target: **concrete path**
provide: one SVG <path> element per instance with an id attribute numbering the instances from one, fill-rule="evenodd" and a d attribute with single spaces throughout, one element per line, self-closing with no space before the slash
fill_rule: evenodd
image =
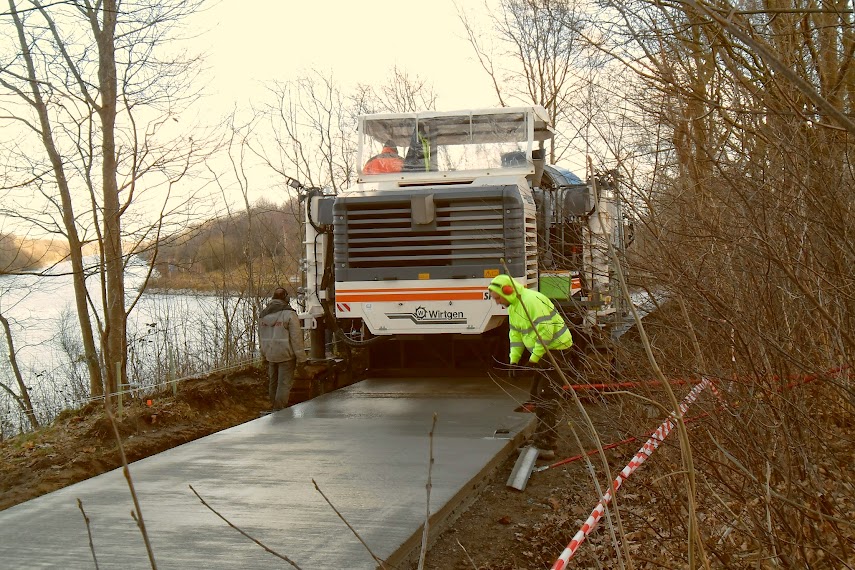
<path id="1" fill-rule="evenodd" d="M 433 412 L 437 412 L 430 506 L 435 526 L 477 487 L 478 482 L 514 450 L 524 431 L 532 429 L 533 415 L 512 412 L 527 395 L 522 386 L 477 379 L 444 378 L 427 380 L 399 379 L 367 380 L 287 409 L 189 443 L 131 464 L 131 470 L 159 569 L 229 568 L 292 568 L 288 563 L 270 554 L 228 526 L 197 499 L 188 485 L 235 525 L 306 570 L 329 568 L 368 569 L 378 565 L 313 486 L 312 478 L 377 556 L 395 563 L 418 552 L 425 513 L 430 431 Z M 133 503 L 120 468 L 0 512 L 0 568 L 95 568 L 86 528 L 76 500 L 80 499 L 89 518 L 98 568 L 150 568 L 143 541 L 130 513 Z"/>

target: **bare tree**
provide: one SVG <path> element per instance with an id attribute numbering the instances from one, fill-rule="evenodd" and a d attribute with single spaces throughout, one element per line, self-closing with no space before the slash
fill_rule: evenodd
<path id="1" fill-rule="evenodd" d="M 4 311 L 7 307 L 0 305 L 0 321 L 5 339 L 6 353 L 8 362 L 18 388 L 17 392 L 4 382 L 0 382 L 0 387 L 11 397 L 26 416 L 32 428 L 37 429 L 40 424 L 33 407 L 30 392 L 19 366 L 16 347 L 11 325 Z M 39 264 L 39 259 L 32 247 L 26 248 L 21 240 L 9 234 L 0 234 L 0 278 L 8 277 L 10 273 L 31 268 Z M 0 286 L 0 303 L 2 303 L 6 287 L 5 283 Z"/>
<path id="2" fill-rule="evenodd" d="M 649 287 L 666 291 L 682 310 L 661 310 L 655 348 L 673 374 L 704 375 L 725 380 L 727 400 L 738 403 L 735 411 L 717 414 L 708 432 L 693 436 L 694 462 L 680 471 L 698 473 L 698 510 L 708 523 L 701 525 L 676 509 L 661 508 L 660 516 L 685 530 L 690 538 L 681 557 L 692 566 L 714 558 L 727 567 L 747 567 L 747 558 L 733 556 L 734 544 L 780 567 L 844 567 L 852 561 L 851 528 L 841 523 L 853 507 L 846 490 L 851 483 L 847 462 L 839 450 L 849 445 L 851 429 L 841 427 L 852 408 L 853 323 L 855 318 L 852 224 L 845 222 L 855 207 L 854 151 L 847 118 L 853 114 L 853 13 L 851 1 L 836 5 L 764 4 L 753 6 L 704 3 L 691 0 L 661 3 L 644 1 L 611 3 L 596 37 L 598 46 L 624 70 L 625 125 L 632 125 L 638 155 L 620 164 L 632 193 L 627 197 L 643 227 L 633 264 Z M 673 497 L 673 489 L 664 487 L 656 493 Z"/>
<path id="3" fill-rule="evenodd" d="M 347 98 L 332 76 L 323 76 L 317 72 L 287 83 L 275 83 L 268 88 L 273 101 L 265 110 L 274 143 L 273 148 L 261 148 L 256 142 L 255 151 L 279 176 L 296 178 L 308 186 L 327 187 L 337 190 L 349 186 L 354 178 L 355 132 L 355 117 L 348 111 Z"/>
<path id="4" fill-rule="evenodd" d="M 38 428 L 40 424 L 35 413 L 31 399 L 29 389 L 25 382 L 22 374 L 18 365 L 15 345 L 11 328 L 8 320 L 0 308 L 0 324 L 2 324 L 4 334 L 6 341 L 8 359 L 18 388 L 18 393 L 4 383 L 0 381 L 0 387 L 8 393 L 14 400 L 26 416 L 32 428 L 34 429 Z"/>
<path id="5" fill-rule="evenodd" d="M 432 86 L 422 79 L 395 67 L 381 89 L 359 84 L 352 92 L 345 92 L 332 75 L 325 76 L 316 72 L 287 83 L 275 83 L 269 89 L 272 101 L 265 110 L 274 143 L 272 147 L 264 148 L 257 142 L 252 142 L 254 151 L 280 176 L 297 179 L 308 187 L 327 188 L 335 192 L 353 185 L 358 167 L 355 163 L 357 146 L 356 128 L 358 115 L 377 112 L 403 112 L 434 108 L 436 98 Z"/>
<path id="6" fill-rule="evenodd" d="M 201 2 L 151 2 L 129 6 L 119 1 L 43 4 L 39 1 L 19 2 L 8 0 L 9 10 L 1 20 L 18 45 L 6 45 L 0 81 L 5 93 L 3 119 L 17 128 L 8 132 L 17 139 L 5 141 L 18 155 L 18 178 L 11 186 L 37 192 L 38 200 L 20 201 L 6 212 L 48 231 L 60 232 L 68 242 L 74 280 L 76 305 L 93 395 L 115 391 L 124 378 L 127 350 L 127 305 L 123 278 L 131 247 L 161 230 L 164 217 L 142 224 L 141 195 L 158 189 L 161 194 L 161 215 L 168 214 L 176 205 L 170 199 L 175 184 L 187 173 L 206 142 L 204 135 L 195 139 L 188 128 L 176 132 L 177 112 L 195 95 L 186 88 L 197 62 L 170 55 L 162 49 L 177 23 L 200 7 Z M 92 272 L 100 278 L 98 301 L 91 297 L 84 280 Z M 97 262 L 88 270 L 83 257 L 88 243 L 96 244 Z M 34 151 L 33 135 L 42 149 L 45 162 Z M 51 209 L 59 214 L 59 219 L 51 218 Z M 136 227 L 134 236 L 126 226 Z"/>
<path id="7" fill-rule="evenodd" d="M 574 0 L 502 0 L 497 11 L 487 7 L 492 23 L 492 35 L 483 36 L 462 10 L 459 15 L 481 65 L 491 78 L 499 103 L 504 106 L 514 99 L 527 103 L 542 105 L 549 113 L 559 132 L 567 133 L 571 139 L 579 127 L 574 125 L 579 98 L 585 92 L 579 90 L 587 84 L 579 75 L 594 68 L 594 61 L 582 34 L 585 20 L 581 2 Z M 550 142 L 549 162 L 555 164 L 569 152 L 571 141 L 561 134 Z M 486 44 L 490 37 L 499 44 L 494 53 Z"/>
<path id="8" fill-rule="evenodd" d="M 389 75 L 379 88 L 373 86 L 362 84 L 357 85 L 355 93 L 349 97 L 356 114 L 416 112 L 435 109 L 437 97 L 431 84 L 417 75 L 411 75 L 404 69 L 394 66 Z"/>

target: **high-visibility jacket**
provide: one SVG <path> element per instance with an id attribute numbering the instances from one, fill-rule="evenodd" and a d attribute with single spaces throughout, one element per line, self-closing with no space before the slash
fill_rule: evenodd
<path id="1" fill-rule="evenodd" d="M 555 308 L 551 300 L 539 292 L 524 287 L 507 275 L 502 274 L 493 279 L 488 288 L 508 301 L 510 351 L 509 360 L 512 365 L 519 362 L 525 348 L 531 352 L 529 362 L 533 364 L 539 361 L 545 354 L 547 350 L 562 350 L 570 348 L 573 343 L 572 336 L 564 320 Z"/>
<path id="2" fill-rule="evenodd" d="M 396 149 L 389 147 L 384 147 L 381 154 L 376 155 L 367 161 L 363 169 L 363 174 L 376 174 L 401 172 L 404 160 L 398 153 Z"/>

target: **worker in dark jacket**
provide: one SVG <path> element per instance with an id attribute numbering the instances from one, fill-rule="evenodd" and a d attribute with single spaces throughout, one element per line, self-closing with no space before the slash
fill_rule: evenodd
<path id="1" fill-rule="evenodd" d="M 395 143 L 391 140 L 387 140 L 382 149 L 381 153 L 368 160 L 363 169 L 363 174 L 369 175 L 373 174 L 394 173 L 401 172 L 403 164 L 403 159 L 398 153 Z"/>
<path id="2" fill-rule="evenodd" d="M 274 292 L 271 302 L 263 309 L 259 317 L 258 334 L 262 359 L 268 366 L 269 395 L 273 410 L 283 409 L 287 405 L 297 363 L 303 364 L 307 359 L 304 349 L 303 334 L 295 311 L 290 307 L 288 294 L 284 288 L 277 288 Z"/>
<path id="3" fill-rule="evenodd" d="M 530 351 L 529 364 L 536 369 L 531 392 L 538 420 L 533 444 L 540 450 L 539 457 L 543 459 L 554 459 L 557 437 L 556 431 L 561 388 L 564 383 L 558 370 L 552 367 L 546 355 L 548 350 L 560 365 L 571 362 L 569 353 L 573 343 L 572 336 L 562 316 L 558 313 L 550 299 L 539 292 L 522 286 L 508 275 L 503 274 L 494 278 L 488 287 L 492 300 L 508 308 L 509 318 L 510 364 L 515 367 L 521 360 L 525 350 Z"/>

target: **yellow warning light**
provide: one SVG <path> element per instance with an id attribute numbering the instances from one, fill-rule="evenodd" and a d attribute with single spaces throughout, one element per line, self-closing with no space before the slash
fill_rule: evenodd
<path id="1" fill-rule="evenodd" d="M 419 273 L 418 275 L 418 279 L 421 280 L 426 280 L 430 279 L 430 274 L 428 273 Z"/>
<path id="2" fill-rule="evenodd" d="M 493 278 L 499 275 L 499 270 L 497 269 L 485 269 L 484 272 L 484 277 L 487 278 Z"/>

